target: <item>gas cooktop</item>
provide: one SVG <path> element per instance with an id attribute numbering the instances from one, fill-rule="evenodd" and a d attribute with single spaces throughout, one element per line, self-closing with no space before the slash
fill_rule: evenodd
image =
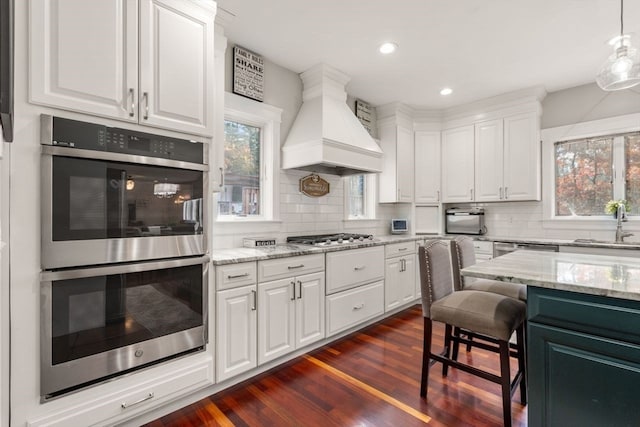
<path id="1" fill-rule="evenodd" d="M 314 235 L 304 236 L 292 236 L 287 238 L 287 243 L 297 244 L 312 245 L 318 246 L 323 245 L 332 245 L 355 244 L 374 241 L 373 236 L 368 234 L 340 233 L 333 234 Z"/>

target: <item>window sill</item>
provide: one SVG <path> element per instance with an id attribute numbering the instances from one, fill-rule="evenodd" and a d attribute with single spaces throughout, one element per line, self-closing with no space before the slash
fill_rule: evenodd
<path id="1" fill-rule="evenodd" d="M 253 218 L 248 217 L 234 217 L 221 219 L 216 218 L 214 222 L 217 223 L 237 224 L 240 223 L 253 223 L 251 224 L 260 223 L 268 224 L 275 223 L 281 223 L 282 221 L 278 219 Z"/>

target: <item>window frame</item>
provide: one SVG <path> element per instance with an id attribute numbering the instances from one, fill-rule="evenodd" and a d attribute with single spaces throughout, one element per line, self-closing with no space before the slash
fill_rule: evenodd
<path id="1" fill-rule="evenodd" d="M 351 208 L 350 186 L 349 183 L 350 176 L 344 178 L 344 207 L 345 221 L 375 220 L 377 216 L 376 206 L 377 184 L 377 178 L 378 174 L 372 173 L 367 174 L 355 174 L 358 175 L 363 175 L 365 179 L 364 181 L 363 208 L 364 212 L 362 216 L 350 216 Z"/>
<path id="2" fill-rule="evenodd" d="M 603 208 L 602 215 L 584 216 L 555 216 L 555 142 L 622 134 L 640 130 L 640 113 L 604 119 L 577 123 L 569 125 L 545 129 L 541 131 L 542 142 L 543 202 L 543 228 L 583 229 L 595 227 L 610 222 L 611 216 L 605 213 Z M 614 198 L 621 198 L 620 190 L 624 191 L 624 175 L 616 169 L 614 183 Z M 613 151 L 613 165 L 623 164 L 623 146 L 614 142 Z M 629 216 L 629 221 L 638 224 L 640 220 L 640 216 Z"/>
<path id="3" fill-rule="evenodd" d="M 245 222 L 278 221 L 280 208 L 279 197 L 280 190 L 279 185 L 280 157 L 280 129 L 282 109 L 268 104 L 258 102 L 229 92 L 225 92 L 224 121 L 231 121 L 261 128 L 260 165 L 260 214 L 244 216 L 230 215 L 218 215 L 216 206 L 216 222 Z M 224 153 L 220 164 L 224 166 Z M 221 142 L 224 150 L 226 139 Z M 224 126 L 224 122 L 220 124 Z"/>

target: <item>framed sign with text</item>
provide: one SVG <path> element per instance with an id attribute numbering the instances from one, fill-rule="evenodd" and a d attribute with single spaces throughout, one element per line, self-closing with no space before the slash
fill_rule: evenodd
<path id="1" fill-rule="evenodd" d="M 375 124 L 375 119 L 373 113 L 373 107 L 369 104 L 363 101 L 356 99 L 355 104 L 355 113 L 358 119 L 370 135 L 374 137 L 373 131 Z"/>
<path id="2" fill-rule="evenodd" d="M 234 59 L 233 74 L 233 92 L 240 95 L 262 102 L 263 100 L 264 74 L 264 60 L 261 56 L 254 53 L 239 46 L 235 46 L 233 54 Z"/>

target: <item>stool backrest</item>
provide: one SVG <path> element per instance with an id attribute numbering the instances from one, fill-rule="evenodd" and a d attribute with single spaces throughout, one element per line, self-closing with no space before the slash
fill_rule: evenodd
<path id="1" fill-rule="evenodd" d="M 451 241 L 452 269 L 453 269 L 454 285 L 456 290 L 463 290 L 465 283 L 465 278 L 460 274 L 460 270 L 466 267 L 476 264 L 475 250 L 473 244 L 473 239 L 467 236 L 459 236 Z"/>
<path id="2" fill-rule="evenodd" d="M 422 295 L 422 305 L 424 317 L 430 318 L 431 305 L 438 300 L 454 292 L 454 285 L 452 271 L 450 248 L 449 242 L 438 240 L 432 240 L 419 247 L 420 280 Z"/>

